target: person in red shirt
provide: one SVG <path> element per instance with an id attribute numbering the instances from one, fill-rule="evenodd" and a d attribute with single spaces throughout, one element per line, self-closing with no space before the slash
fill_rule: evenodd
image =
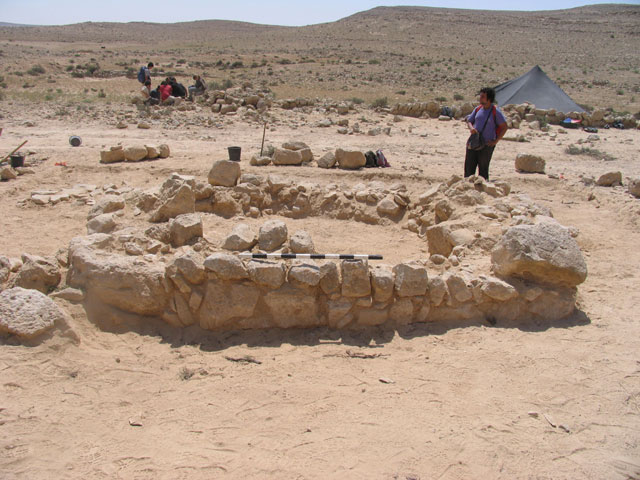
<path id="1" fill-rule="evenodd" d="M 166 82 L 162 82 L 162 84 L 158 87 L 161 97 L 161 101 L 163 105 L 177 105 L 180 99 L 176 98 L 177 97 L 172 96 L 172 89 L 171 85 L 167 84 Z"/>

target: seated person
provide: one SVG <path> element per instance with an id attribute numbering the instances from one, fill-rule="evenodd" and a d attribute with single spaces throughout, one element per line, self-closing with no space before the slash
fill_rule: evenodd
<path id="1" fill-rule="evenodd" d="M 206 90 L 206 84 L 199 75 L 194 75 L 193 78 L 195 81 L 195 85 L 189 86 L 188 91 L 189 89 L 189 100 L 193 100 L 193 96 L 198 95 L 203 95 Z"/>
<path id="2" fill-rule="evenodd" d="M 159 93 L 160 91 L 161 103 L 164 105 L 179 105 L 182 99 L 176 97 L 172 95 L 172 90 L 171 86 L 165 81 L 158 87 Z"/>
<path id="3" fill-rule="evenodd" d="M 187 94 L 187 89 L 180 82 L 179 84 L 175 78 L 176 77 L 169 77 L 169 82 L 168 82 L 172 89 L 172 95 L 175 97 L 186 98 Z"/>
<path id="4" fill-rule="evenodd" d="M 151 81 L 147 80 L 143 86 L 141 90 L 141 94 L 143 98 L 143 103 L 146 105 L 155 105 L 159 104 L 159 100 L 152 95 L 151 86 Z M 155 92 L 157 97 L 157 92 Z"/>

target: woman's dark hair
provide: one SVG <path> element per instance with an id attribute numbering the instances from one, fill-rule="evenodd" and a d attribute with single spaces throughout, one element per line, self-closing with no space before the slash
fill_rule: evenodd
<path id="1" fill-rule="evenodd" d="M 486 93 L 487 99 L 492 103 L 496 102 L 495 101 L 495 91 L 493 88 L 489 87 L 483 87 L 478 93 L 478 95 L 482 93 Z"/>
<path id="2" fill-rule="evenodd" d="M 151 62 L 148 63 L 148 68 L 153 68 L 154 66 L 155 65 Z"/>

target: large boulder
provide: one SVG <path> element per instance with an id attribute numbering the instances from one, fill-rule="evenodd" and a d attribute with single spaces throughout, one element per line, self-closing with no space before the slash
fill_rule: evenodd
<path id="1" fill-rule="evenodd" d="M 434 226 L 427 228 L 426 233 L 429 251 L 430 255 L 441 255 L 448 258 L 454 247 L 461 245 L 467 245 L 473 243 L 475 239 L 475 233 L 466 228 L 462 228 L 462 225 L 446 221 Z"/>
<path id="2" fill-rule="evenodd" d="M 238 223 L 233 228 L 230 234 L 225 239 L 222 246 L 223 249 L 233 251 L 243 251 L 250 250 L 257 244 L 257 235 L 247 223 Z"/>
<path id="3" fill-rule="evenodd" d="M 631 179 L 628 184 L 628 189 L 629 193 L 637 198 L 640 198 L 640 178 L 634 178 L 636 179 Z"/>
<path id="4" fill-rule="evenodd" d="M 306 290 L 297 288 L 291 285 L 284 285 L 280 288 L 269 292 L 264 296 L 264 302 L 268 307 L 272 316 L 274 325 L 280 328 L 303 327 L 310 327 L 319 325 L 318 314 L 318 304 L 315 296 L 309 294 Z"/>
<path id="5" fill-rule="evenodd" d="M 336 157 L 334 152 L 328 152 L 318 159 L 317 164 L 319 168 L 322 168 L 329 169 L 334 167 L 336 163 Z"/>
<path id="6" fill-rule="evenodd" d="M 400 213 L 401 208 L 394 200 L 394 196 L 385 196 L 378 204 L 376 209 L 378 214 L 382 216 L 387 216 L 394 217 Z"/>
<path id="7" fill-rule="evenodd" d="M 378 265 L 371 270 L 371 282 L 373 289 L 373 297 L 376 302 L 387 302 L 393 297 L 394 285 L 394 275 L 390 266 L 386 265 Z"/>
<path id="8" fill-rule="evenodd" d="M 429 253 L 432 255 L 440 255 L 447 257 L 451 254 L 453 247 L 450 241 L 450 229 L 448 224 L 443 223 L 427 228 L 426 233 Z"/>
<path id="9" fill-rule="evenodd" d="M 166 144 L 162 144 L 158 146 L 158 148 L 159 158 L 163 158 L 161 159 L 168 158 L 170 155 L 170 147 Z"/>
<path id="10" fill-rule="evenodd" d="M 17 178 L 18 174 L 16 170 L 10 166 L 9 165 L 5 165 L 5 166 L 0 167 L 0 180 L 4 181 L 7 180 L 11 180 Z"/>
<path id="11" fill-rule="evenodd" d="M 220 280 L 239 280 L 248 278 L 249 275 L 247 270 L 240 258 L 235 255 L 223 253 L 214 253 L 205 259 L 204 266 L 207 270 L 214 272 Z"/>
<path id="12" fill-rule="evenodd" d="M 600 176 L 597 181 L 595 185 L 606 187 L 618 186 L 622 185 L 622 173 L 619 171 L 615 171 L 611 172 L 608 172 Z"/>
<path id="13" fill-rule="evenodd" d="M 8 279 L 11 272 L 11 261 L 8 257 L 0 256 L 0 291 L 2 290 L 2 286 Z"/>
<path id="14" fill-rule="evenodd" d="M 285 265 L 281 262 L 271 262 L 263 260 L 254 260 L 248 261 L 247 270 L 252 281 L 261 286 L 272 289 L 276 289 L 282 286 L 285 281 L 286 276 Z"/>
<path id="15" fill-rule="evenodd" d="M 201 238 L 203 235 L 203 224 L 202 219 L 199 214 L 195 213 L 178 215 L 175 219 L 171 220 L 169 229 L 172 246 L 179 247 L 187 244 L 194 239 Z"/>
<path id="16" fill-rule="evenodd" d="M 369 270 L 367 262 L 362 260 L 346 260 L 341 263 L 342 283 L 342 295 L 346 297 L 364 297 L 371 294 L 371 283 Z"/>
<path id="17" fill-rule="evenodd" d="M 309 149 L 309 145 L 304 142 L 300 141 L 289 141 L 282 144 L 282 148 L 288 150 L 298 151 L 300 150 Z"/>
<path id="18" fill-rule="evenodd" d="M 23 265 L 11 282 L 13 286 L 29 289 L 34 289 L 46 294 L 59 285 L 61 278 L 61 273 L 56 259 L 52 257 L 42 257 L 33 255 L 23 254 L 22 259 Z"/>
<path id="19" fill-rule="evenodd" d="M 335 155 L 336 161 L 340 168 L 345 169 L 358 169 L 364 167 L 366 163 L 366 159 L 364 153 L 359 151 L 344 150 L 340 148 L 336 150 Z"/>
<path id="20" fill-rule="evenodd" d="M 152 222 L 163 222 L 182 214 L 195 212 L 195 192 L 194 194 L 195 181 L 193 177 L 188 176 L 184 176 L 174 173 L 171 177 L 164 182 L 159 193 L 158 199 L 155 203 L 156 208 L 152 213 L 150 218 Z"/>
<path id="21" fill-rule="evenodd" d="M 89 212 L 87 219 L 89 220 L 98 216 L 98 215 L 112 213 L 125 208 L 125 201 L 122 195 L 107 195 L 93 206 Z"/>
<path id="22" fill-rule="evenodd" d="M 122 146 L 116 146 L 110 148 L 110 150 L 101 151 L 100 154 L 101 159 L 100 160 L 101 163 L 110 163 L 123 162 L 125 159 L 125 154 L 124 150 Z"/>
<path id="23" fill-rule="evenodd" d="M 274 165 L 301 165 L 303 162 L 303 158 L 302 154 L 300 150 L 292 150 L 286 149 L 276 148 L 272 160 Z"/>
<path id="24" fill-rule="evenodd" d="M 248 318 L 253 316 L 260 296 L 260 292 L 256 286 L 252 285 L 230 284 L 213 281 L 208 281 L 206 289 L 205 296 L 199 311 L 199 323 L 202 328 L 212 330 L 218 329 L 230 325 L 231 321 Z"/>
<path id="25" fill-rule="evenodd" d="M 202 284 L 207 277 L 204 265 L 204 259 L 202 254 L 193 250 L 193 249 L 188 248 L 167 265 L 167 276 L 174 279 L 176 278 L 176 274 L 179 273 L 190 283 L 196 285 Z"/>
<path id="26" fill-rule="evenodd" d="M 570 233 L 568 228 L 564 227 L 551 218 L 540 217 L 539 222 L 534 225 L 520 225 L 509 228 L 493 249 L 491 259 L 494 273 L 503 277 L 519 277 L 539 283 L 571 287 L 575 287 L 586 279 L 587 273 L 587 266 L 578 245 Z"/>
<path id="27" fill-rule="evenodd" d="M 91 218 L 87 223 L 87 232 L 89 235 L 97 233 L 110 233 L 115 229 L 117 225 L 114 218 L 113 214 L 106 213 L 104 214 L 100 214 L 96 216 Z"/>
<path id="28" fill-rule="evenodd" d="M 482 279 L 481 290 L 482 293 L 493 300 L 501 302 L 505 302 L 518 296 L 517 290 L 511 285 L 495 277 L 486 277 Z"/>
<path id="29" fill-rule="evenodd" d="M 14 335 L 22 339 L 32 339 L 56 327 L 68 328 L 64 311 L 52 300 L 39 291 L 17 287 L 0 292 L 0 335 Z"/>
<path id="30" fill-rule="evenodd" d="M 310 234 L 306 230 L 301 230 L 294 233 L 291 237 L 289 241 L 289 247 L 292 253 L 301 254 L 306 254 L 315 253 L 315 247 Z"/>
<path id="31" fill-rule="evenodd" d="M 261 250 L 268 251 L 273 251 L 278 249 L 286 242 L 288 234 L 287 226 L 283 221 L 277 220 L 271 220 L 266 222 L 260 227 L 258 241 L 258 245 Z"/>
<path id="32" fill-rule="evenodd" d="M 301 154 L 302 158 L 302 162 L 306 164 L 311 162 L 314 160 L 314 156 L 310 148 L 304 148 L 306 149 L 299 150 Z"/>
<path id="33" fill-rule="evenodd" d="M 241 168 L 238 162 L 227 160 L 220 160 L 214 163 L 208 175 L 208 180 L 209 184 L 216 186 L 232 187 L 236 185 L 241 173 Z"/>
<path id="34" fill-rule="evenodd" d="M 107 305 L 122 311 L 144 316 L 161 316 L 170 298 L 165 283 L 165 266 L 162 262 L 151 263 L 143 262 L 138 258 L 109 253 L 91 248 L 108 244 L 111 236 L 98 234 L 87 237 L 77 237 L 71 240 L 69 251 L 69 267 L 67 282 L 69 286 L 82 289 L 85 293 L 87 301 L 95 305 Z M 102 310 L 96 310 L 99 314 Z"/>
<path id="35" fill-rule="evenodd" d="M 340 271 L 336 263 L 330 261 L 321 265 L 320 269 L 322 277 L 320 281 L 320 287 L 325 294 L 330 295 L 335 293 L 339 291 L 341 282 Z"/>
<path id="36" fill-rule="evenodd" d="M 520 172 L 529 173 L 544 173 L 545 169 L 546 163 L 544 159 L 538 156 L 524 153 L 521 153 L 517 155 L 515 162 L 515 169 Z"/>
<path id="37" fill-rule="evenodd" d="M 393 268 L 393 272 L 395 275 L 395 289 L 399 297 L 421 296 L 425 295 L 428 287 L 428 277 L 426 268 L 421 265 L 412 263 L 403 263 L 397 265 Z"/>
<path id="38" fill-rule="evenodd" d="M 319 267 L 311 262 L 305 262 L 292 265 L 288 273 L 288 280 L 293 285 L 303 287 L 314 287 L 318 285 L 321 279 L 322 275 Z"/>
<path id="39" fill-rule="evenodd" d="M 147 148 L 147 153 L 146 158 L 150 160 L 157 159 L 159 156 L 159 152 L 158 147 L 151 145 L 145 145 L 146 150 Z"/>
<path id="40" fill-rule="evenodd" d="M 147 148 L 143 145 L 139 145 L 135 146 L 131 146 L 124 149 L 124 156 L 126 161 L 131 162 L 137 162 L 142 160 L 146 158 L 148 153 Z"/>

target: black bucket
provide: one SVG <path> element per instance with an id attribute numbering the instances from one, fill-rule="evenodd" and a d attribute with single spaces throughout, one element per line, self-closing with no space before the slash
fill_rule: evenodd
<path id="1" fill-rule="evenodd" d="M 22 154 L 14 154 L 10 156 L 10 163 L 12 168 L 21 167 L 25 166 L 24 165 L 24 155 Z"/>
<path id="2" fill-rule="evenodd" d="M 232 147 L 228 147 L 229 156 L 229 160 L 239 162 L 241 159 L 241 147 L 234 146 Z"/>
<path id="3" fill-rule="evenodd" d="M 78 136 L 72 136 L 69 138 L 69 142 L 73 147 L 77 147 L 81 145 L 82 141 L 80 137 Z"/>

